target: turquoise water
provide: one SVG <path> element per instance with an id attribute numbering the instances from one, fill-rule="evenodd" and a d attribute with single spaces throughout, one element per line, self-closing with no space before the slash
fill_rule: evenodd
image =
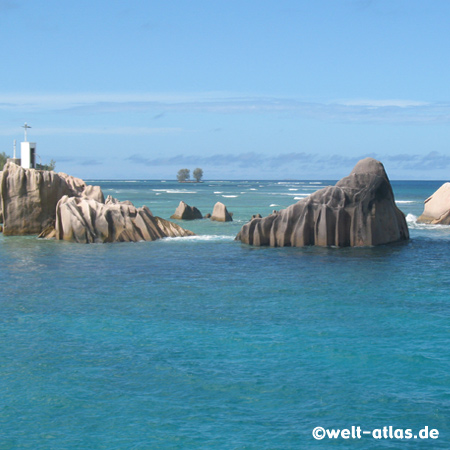
<path id="1" fill-rule="evenodd" d="M 104 193 L 149 206 L 154 214 L 168 219 L 181 199 L 207 213 L 217 201 L 223 201 L 234 215 L 233 223 L 214 223 L 207 220 L 179 223 L 197 233 L 197 237 L 130 244 L 83 245 L 38 240 L 34 237 L 0 237 L 1 310 L 0 339 L 0 449 L 328 449 L 450 449 L 450 303 L 450 227 L 416 225 L 415 218 L 423 211 L 423 200 L 434 192 L 442 182 L 392 182 L 397 202 L 407 216 L 411 234 L 410 243 L 374 248 L 354 249 L 296 248 L 251 248 L 233 240 L 236 234 L 253 213 L 267 214 L 287 206 L 328 183 L 324 182 L 206 182 L 198 185 L 156 181 L 119 182 L 100 181 Z M 355 439 L 312 439 L 313 428 L 349 428 L 353 425 L 369 431 L 387 426 L 418 431 L 426 426 L 440 431 L 437 440 Z"/>

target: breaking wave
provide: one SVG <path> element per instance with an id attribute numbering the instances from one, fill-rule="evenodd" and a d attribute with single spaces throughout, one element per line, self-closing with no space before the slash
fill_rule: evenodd
<path id="1" fill-rule="evenodd" d="M 171 237 L 165 238 L 157 242 L 163 242 L 186 241 L 233 241 L 235 237 L 236 236 L 222 235 L 194 235 L 196 236 L 176 237 Z"/>

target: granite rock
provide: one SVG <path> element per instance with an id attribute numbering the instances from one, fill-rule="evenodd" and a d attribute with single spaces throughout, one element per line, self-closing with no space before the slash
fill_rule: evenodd
<path id="1" fill-rule="evenodd" d="M 424 210 L 421 216 L 417 220 L 418 223 L 426 223 L 433 224 L 450 225 L 450 183 L 445 183 L 424 202 Z"/>
<path id="2" fill-rule="evenodd" d="M 213 212 L 210 219 L 213 221 L 226 222 L 232 221 L 233 220 L 231 215 L 224 204 L 220 202 L 218 202 L 214 205 Z"/>
<path id="3" fill-rule="evenodd" d="M 202 214 L 196 207 L 192 207 L 188 205 L 183 201 L 180 201 L 180 202 L 174 214 L 169 218 L 179 220 L 190 220 L 201 219 L 203 218 Z"/>
<path id="4" fill-rule="evenodd" d="M 63 196 L 58 203 L 56 211 L 56 221 L 54 232 L 49 228 L 47 235 L 40 235 L 42 237 L 81 243 L 135 242 L 140 241 L 151 241 L 167 237 L 181 237 L 194 235 L 195 234 L 169 221 L 154 216 L 146 206 L 137 208 L 129 202 L 116 202 L 110 201 L 106 204 L 87 198 Z"/>
<path id="5" fill-rule="evenodd" d="M 250 245 L 279 247 L 290 246 L 300 247 L 313 245 L 342 247 L 351 246 L 373 246 L 391 243 L 409 239 L 409 233 L 404 215 L 396 206 L 391 185 L 381 162 L 369 157 L 358 162 L 352 172 L 333 186 L 326 187 L 288 207 L 261 219 L 255 218 L 243 226 L 236 239 Z"/>
<path id="6" fill-rule="evenodd" d="M 99 186 L 87 186 L 83 180 L 63 173 L 32 169 L 25 169 L 13 163 L 6 163 L 0 178 L 0 188 L 1 206 L 3 213 L 3 231 L 5 235 L 18 235 L 39 234 L 47 227 L 53 225 L 56 217 L 56 206 L 59 200 L 64 196 L 89 198 L 99 201 L 104 201 L 103 194 Z"/>

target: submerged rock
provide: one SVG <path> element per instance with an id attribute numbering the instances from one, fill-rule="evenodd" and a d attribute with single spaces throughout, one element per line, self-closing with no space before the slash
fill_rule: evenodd
<path id="1" fill-rule="evenodd" d="M 154 216 L 147 207 L 136 208 L 131 202 L 116 202 L 109 200 L 107 204 L 100 203 L 92 199 L 64 196 L 58 203 L 56 213 L 56 221 L 54 230 L 48 229 L 47 234 L 41 234 L 40 237 L 47 238 L 52 238 L 80 243 L 134 242 L 141 241 L 151 241 L 167 237 L 181 237 L 194 235 L 195 234 L 169 221 Z"/>
<path id="2" fill-rule="evenodd" d="M 409 233 L 404 215 L 396 206 L 392 189 L 382 163 L 371 158 L 367 158 L 358 162 L 350 175 L 339 181 L 335 186 L 322 189 L 286 208 L 261 219 L 256 218 L 244 225 L 236 238 L 244 243 L 259 246 L 270 246 L 274 247 L 293 246 L 299 247 L 312 245 L 323 246 L 370 246 L 386 244 L 409 239 Z"/>
<path id="3" fill-rule="evenodd" d="M 87 186 L 83 180 L 68 175 L 64 173 L 32 169 L 25 169 L 13 163 L 6 163 L 0 178 L 0 188 L 1 204 L 3 212 L 3 231 L 5 235 L 18 235 L 39 234 L 47 227 L 53 225 L 56 217 L 56 205 L 63 196 L 89 198 L 104 202 L 104 196 L 99 186 Z"/>
<path id="4" fill-rule="evenodd" d="M 224 204 L 220 202 L 217 202 L 214 206 L 213 212 L 210 218 L 210 219 L 214 221 L 225 222 L 231 221 L 233 220 L 231 215 Z"/>
<path id="5" fill-rule="evenodd" d="M 450 225 L 450 183 L 445 183 L 424 202 L 424 210 L 421 216 L 417 220 L 418 223 L 426 223 L 433 224 Z"/>
<path id="6" fill-rule="evenodd" d="M 174 213 L 170 218 L 172 219 L 181 220 L 189 220 L 202 219 L 203 217 L 201 213 L 196 207 L 192 207 L 188 205 L 183 201 L 180 201 L 179 205 Z"/>

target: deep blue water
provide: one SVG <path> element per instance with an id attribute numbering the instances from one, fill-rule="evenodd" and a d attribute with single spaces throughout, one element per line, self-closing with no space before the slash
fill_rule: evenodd
<path id="1" fill-rule="evenodd" d="M 253 248 L 234 241 L 234 236 L 253 213 L 267 214 L 287 206 L 328 183 L 324 182 L 206 182 L 198 185 L 156 181 L 116 182 L 100 181 L 104 193 L 149 206 L 154 214 L 168 219 L 181 199 L 207 213 L 216 201 L 223 201 L 234 214 L 232 223 L 214 223 L 207 220 L 179 223 L 197 233 L 197 237 L 130 244 L 83 245 L 38 240 L 34 237 L 0 237 L 1 312 L 0 319 L 0 449 L 256 449 L 450 449 L 450 269 L 450 227 L 417 225 L 414 219 L 423 211 L 423 202 L 442 182 L 393 182 L 396 200 L 408 218 L 412 240 L 405 244 L 362 249 L 292 248 Z M 346 439 L 315 441 L 311 435 L 314 427 L 349 428 L 353 425 L 369 430 L 390 426 L 417 431 L 427 426 L 440 432 L 437 440 Z"/>

